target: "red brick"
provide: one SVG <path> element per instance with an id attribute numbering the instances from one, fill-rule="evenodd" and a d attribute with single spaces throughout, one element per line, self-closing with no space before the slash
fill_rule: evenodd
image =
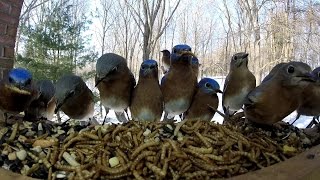
<path id="1" fill-rule="evenodd" d="M 16 27 L 11 25 L 7 25 L 6 34 L 12 37 L 16 37 L 17 29 Z"/>
<path id="2" fill-rule="evenodd" d="M 14 67 L 13 66 L 13 59 L 11 58 L 1 58 L 0 56 L 0 68 L 4 68 L 5 69 Z"/>
<path id="3" fill-rule="evenodd" d="M 11 4 L 14 5 L 18 7 L 22 7 L 23 1 L 24 0 L 7 0 L 11 2 L 9 3 L 13 3 Z"/>
<path id="4" fill-rule="evenodd" d="M 3 22 L 13 25 L 18 25 L 19 19 L 19 17 L 13 17 L 5 13 L 1 12 L 0 13 L 0 17 L 2 21 Z"/>
<path id="5" fill-rule="evenodd" d="M 12 47 L 4 47 L 4 57 L 9 58 L 13 58 L 14 56 L 14 48 Z"/>
<path id="6" fill-rule="evenodd" d="M 7 24 L 1 23 L 0 24 L 0 35 L 5 35 L 7 32 Z"/>
<path id="7" fill-rule="evenodd" d="M 14 47 L 15 45 L 15 37 L 13 37 L 6 35 L 1 35 L 0 38 L 0 44 L 2 45 Z"/>
<path id="8" fill-rule="evenodd" d="M 14 17 L 20 17 L 20 15 L 21 7 L 13 6 L 11 8 L 10 15 Z"/>
<path id="9" fill-rule="evenodd" d="M 9 4 L 8 0 L 0 0 L 0 12 L 9 13 L 11 9 L 11 5 Z"/>

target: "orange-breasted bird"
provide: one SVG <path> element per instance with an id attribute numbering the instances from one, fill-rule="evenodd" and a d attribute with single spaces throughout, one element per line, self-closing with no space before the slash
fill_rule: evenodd
<path id="1" fill-rule="evenodd" d="M 314 123 L 318 123 L 315 121 L 318 120 L 319 122 L 320 110 L 320 67 L 316 68 L 311 72 L 315 81 L 314 83 L 310 83 L 304 90 L 302 96 L 301 102 L 297 110 L 297 114 L 298 113 L 296 120 L 297 119 L 302 115 L 310 116 L 314 116 L 311 124 L 310 125 L 311 127 Z"/>
<path id="2" fill-rule="evenodd" d="M 226 78 L 224 85 L 222 100 L 223 109 L 226 115 L 228 116 L 232 115 L 237 111 L 242 108 L 245 98 L 250 91 L 256 87 L 256 81 L 255 77 L 250 71 L 248 68 L 248 53 L 241 52 L 233 55 L 231 60 L 229 73 Z"/>
<path id="3" fill-rule="evenodd" d="M 257 123 L 271 125 L 275 123 L 280 121 L 296 109 L 297 109 L 300 103 L 302 94 L 304 90 L 313 80 L 310 66 L 302 62 L 297 62 L 293 61 L 281 66 L 277 72 L 270 78 L 262 83 L 248 94 L 244 104 L 244 111 L 246 119 Z"/>
<path id="4" fill-rule="evenodd" d="M 131 115 L 133 120 L 144 121 L 160 121 L 163 110 L 163 98 L 162 93 L 160 89 L 158 74 L 158 65 L 156 61 L 151 59 L 143 61 L 140 68 L 139 77 L 138 83 L 133 92 L 131 105 L 130 108 Z"/>
<path id="5" fill-rule="evenodd" d="M 21 68 L 15 68 L 10 70 L 8 74 L 0 82 L 0 110 L 4 113 L 5 121 L 7 124 L 8 114 L 13 114 L 13 115 L 17 114 L 26 110 L 33 100 L 37 98 L 39 94 L 33 82 L 32 75 L 27 69 Z"/>
<path id="6" fill-rule="evenodd" d="M 40 80 L 36 82 L 36 87 L 39 93 L 39 97 L 32 101 L 32 102 L 25 112 L 25 119 L 29 120 L 33 120 L 44 119 L 51 120 L 53 117 L 56 106 L 56 103 L 54 97 L 55 91 L 55 87 L 53 83 L 49 80 Z"/>
<path id="7" fill-rule="evenodd" d="M 192 58 L 194 55 L 191 51 L 191 47 L 187 45 L 181 44 L 182 45 L 177 45 L 173 47 L 171 57 L 171 65 L 169 70 L 166 74 L 161 81 L 161 89 L 164 99 L 164 112 L 165 110 L 164 120 L 173 119 L 175 115 L 179 115 L 187 111 L 191 104 L 193 96 L 196 91 L 197 83 L 197 78 L 195 74 L 192 69 Z"/>
<path id="8" fill-rule="evenodd" d="M 118 120 L 121 122 L 127 122 L 128 120 L 125 115 L 125 112 L 129 106 L 131 102 L 131 98 L 134 87 L 136 83 L 135 79 L 132 73 L 129 69 L 127 65 L 126 59 L 119 55 L 112 53 L 106 53 L 99 58 L 96 64 L 96 86 L 100 93 L 100 98 L 102 103 L 106 110 L 107 115 L 110 109 L 114 110 Z"/>
<path id="9" fill-rule="evenodd" d="M 218 108 L 219 100 L 217 94 L 218 93 L 222 93 L 222 92 L 219 85 L 214 79 L 208 78 L 202 78 L 198 84 L 198 86 L 197 91 L 194 97 L 190 107 L 186 113 L 184 115 L 185 119 L 196 119 L 210 121 L 213 117 L 215 113 L 215 111 L 213 111 L 211 107 L 215 108 L 216 109 Z"/>
<path id="10" fill-rule="evenodd" d="M 90 119 L 93 117 L 94 109 L 94 97 L 92 91 L 88 88 L 86 84 L 81 77 L 71 74 L 62 76 L 57 82 L 56 85 L 55 99 L 56 101 L 56 106 L 55 113 L 60 110 L 61 110 L 68 116 L 73 119 L 82 120 Z"/>
<path id="11" fill-rule="evenodd" d="M 161 51 L 162 53 L 162 60 L 161 58 L 163 65 L 162 67 L 161 65 L 161 68 L 163 72 L 163 74 L 167 73 L 170 67 L 170 55 L 171 55 L 169 50 L 165 49 Z"/>

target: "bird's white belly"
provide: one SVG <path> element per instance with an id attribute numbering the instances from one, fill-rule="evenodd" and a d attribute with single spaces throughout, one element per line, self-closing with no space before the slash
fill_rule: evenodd
<path id="1" fill-rule="evenodd" d="M 237 111 L 242 108 L 244 101 L 246 97 L 249 92 L 249 88 L 242 88 L 236 95 L 230 96 L 231 97 L 225 99 L 224 105 L 225 107 L 229 107 L 229 111 Z"/>
<path id="2" fill-rule="evenodd" d="M 137 118 L 140 120 L 144 121 L 148 121 L 156 119 L 155 118 L 154 112 L 153 114 L 150 110 L 151 109 L 146 108 L 142 108 L 139 113 Z"/>
<path id="3" fill-rule="evenodd" d="M 118 99 L 120 98 L 110 97 L 106 99 L 102 99 L 101 101 L 104 107 L 110 109 L 114 110 L 116 112 L 122 112 L 128 107 L 128 103 L 125 102 L 121 100 Z"/>
<path id="4" fill-rule="evenodd" d="M 187 100 L 183 98 L 179 98 L 181 99 L 175 100 L 170 101 L 165 104 L 165 110 L 168 114 L 172 116 L 179 115 L 183 113 L 188 109 L 190 105 L 190 101 Z"/>

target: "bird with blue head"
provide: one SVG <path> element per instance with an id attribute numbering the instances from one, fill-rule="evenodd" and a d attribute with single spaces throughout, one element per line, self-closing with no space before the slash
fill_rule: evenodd
<path id="1" fill-rule="evenodd" d="M 133 120 L 142 121 L 160 121 L 161 116 L 163 111 L 163 98 L 162 93 L 160 89 L 158 74 L 158 63 L 154 60 L 150 59 L 142 62 L 139 73 L 139 79 L 137 84 L 133 92 L 132 97 L 132 101 L 130 106 L 130 110 L 131 114 Z"/>
<path id="2" fill-rule="evenodd" d="M 107 119 L 107 116 L 110 109 L 114 110 L 118 121 L 123 122 L 127 122 L 128 120 L 126 117 L 125 113 L 131 102 L 132 93 L 136 82 L 134 77 L 127 65 L 126 59 L 119 55 L 112 53 L 106 53 L 100 57 L 97 61 L 96 66 L 96 86 L 100 93 L 100 98 L 102 103 L 105 108 L 106 112 L 104 123 Z"/>
<path id="3" fill-rule="evenodd" d="M 217 94 L 218 93 L 222 93 L 221 89 L 220 91 L 220 86 L 216 80 L 209 78 L 202 78 L 198 84 L 198 86 L 197 91 L 194 97 L 190 107 L 186 113 L 184 115 L 185 119 L 195 119 L 209 121 L 214 117 L 215 111 L 211 108 L 217 109 L 219 104 L 219 100 Z"/>
<path id="4" fill-rule="evenodd" d="M 313 70 L 311 74 L 315 82 L 311 82 L 304 90 L 302 95 L 301 102 L 297 110 L 297 119 L 301 116 L 299 115 L 313 116 L 313 120 L 311 122 L 307 127 L 308 128 L 315 124 L 319 123 L 320 109 L 320 67 L 318 67 Z"/>
<path id="5" fill-rule="evenodd" d="M 26 69 L 22 68 L 15 68 L 10 70 L 8 74 L 0 81 L 0 110 L 4 113 L 6 124 L 8 118 L 8 114 L 12 114 L 14 115 L 24 111 L 27 109 L 31 102 L 39 96 L 38 92 L 34 85 L 32 76 L 31 72 Z"/>
<path id="6" fill-rule="evenodd" d="M 166 75 L 162 78 L 161 83 L 161 89 L 164 99 L 164 112 L 165 110 L 164 120 L 172 120 L 175 115 L 179 115 L 187 111 L 192 101 L 193 96 L 196 91 L 197 83 L 197 78 L 195 74 L 192 69 L 192 58 L 196 56 L 191 52 L 191 47 L 185 44 L 180 44 L 172 47 L 171 61 L 171 65 L 169 70 Z"/>

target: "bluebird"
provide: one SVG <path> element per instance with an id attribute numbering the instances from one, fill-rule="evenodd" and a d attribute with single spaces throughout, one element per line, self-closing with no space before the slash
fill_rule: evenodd
<path id="1" fill-rule="evenodd" d="M 197 57 L 193 57 L 192 60 L 192 67 L 194 74 L 195 72 L 196 77 L 198 77 L 199 73 L 199 68 L 200 66 L 199 61 Z"/>
<path id="2" fill-rule="evenodd" d="M 61 110 L 70 118 L 80 120 L 90 119 L 93 117 L 94 109 L 94 97 L 92 91 L 88 88 L 86 84 L 81 77 L 72 74 L 68 74 L 63 76 L 57 81 L 56 86 L 55 98 L 56 102 L 56 106 L 55 113 Z"/>
<path id="3" fill-rule="evenodd" d="M 189 45 L 177 45 L 172 49 L 171 60 L 171 65 L 169 70 L 166 75 L 162 78 L 161 83 L 161 89 L 164 99 L 164 112 L 165 110 L 164 120 L 172 119 L 175 115 L 179 115 L 187 111 L 191 103 L 194 94 L 196 90 L 197 82 L 197 78 L 194 72 L 193 73 L 191 61 L 194 56 Z"/>
<path id="4" fill-rule="evenodd" d="M 241 52 L 233 55 L 231 60 L 229 73 L 227 76 L 225 81 L 223 93 L 222 100 L 223 109 L 226 115 L 228 116 L 232 115 L 237 111 L 242 108 L 245 98 L 250 91 L 256 87 L 256 80 L 254 75 L 249 71 L 248 66 L 248 53 Z"/>
<path id="5" fill-rule="evenodd" d="M 160 120 L 163 110 L 163 98 L 162 93 L 160 89 L 158 74 L 158 63 L 154 60 L 146 60 L 142 62 L 139 74 L 139 79 L 137 85 L 133 91 L 132 100 L 130 108 L 131 115 L 134 120 L 143 121 L 155 121 Z"/>
<path id="6" fill-rule="evenodd" d="M 108 53 L 101 56 L 98 60 L 96 66 L 96 86 L 100 93 L 100 98 L 102 103 L 106 110 L 107 115 L 110 109 L 114 110 L 118 120 L 121 122 L 126 122 L 128 121 L 124 113 L 126 112 L 131 102 L 131 98 L 134 87 L 136 83 L 134 77 L 132 73 L 127 66 L 126 59 L 116 54 L 112 53 Z"/>
<path id="7" fill-rule="evenodd" d="M 31 119 L 35 119 L 33 120 L 40 119 L 44 119 L 51 120 L 53 117 L 56 106 L 55 99 L 54 101 L 55 88 L 53 83 L 49 80 L 41 80 L 36 82 L 36 87 L 39 93 L 39 97 L 36 99 L 32 101 L 32 102 L 25 112 L 25 118 L 30 120 Z"/>
<path id="8" fill-rule="evenodd" d="M 310 116 L 314 116 L 314 117 L 310 125 L 311 127 L 315 121 L 316 123 L 316 118 L 319 122 L 320 110 L 320 66 L 312 71 L 312 74 L 315 80 L 315 82 L 314 83 L 310 83 L 304 90 L 302 96 L 302 101 L 297 110 L 297 114 L 298 113 L 296 120 L 297 119 L 302 115 Z"/>
<path id="9" fill-rule="evenodd" d="M 5 121 L 7 125 L 8 113 L 13 115 L 17 114 L 26 110 L 33 100 L 37 98 L 39 94 L 33 83 L 32 75 L 27 69 L 21 68 L 14 68 L 9 71 L 8 75 L 3 78 L 0 82 L 0 109 L 4 114 Z"/>
<path id="10" fill-rule="evenodd" d="M 262 83 L 248 94 L 244 104 L 244 111 L 246 119 L 258 123 L 262 124 L 271 125 L 281 120 L 299 107 L 300 98 L 305 87 L 310 84 L 313 79 L 311 73 L 310 75 L 311 70 L 310 66 L 302 62 L 298 62 L 292 61 L 281 66 L 275 74 L 268 80 Z"/>
<path id="11" fill-rule="evenodd" d="M 161 67 L 163 72 L 164 75 L 168 70 L 169 70 L 171 62 L 170 64 L 170 55 L 171 55 L 169 50 L 165 49 L 161 51 L 162 53 L 162 60 L 163 66 Z"/>
<path id="12" fill-rule="evenodd" d="M 185 114 L 185 119 L 196 119 L 210 121 L 213 117 L 215 113 L 215 111 L 213 111 L 211 107 L 215 108 L 216 109 L 218 108 L 219 100 L 217 94 L 218 93 L 222 93 L 222 92 L 219 85 L 214 79 L 208 78 L 202 78 L 198 84 L 198 86 L 197 91 L 194 97 L 190 107 L 186 113 Z"/>

